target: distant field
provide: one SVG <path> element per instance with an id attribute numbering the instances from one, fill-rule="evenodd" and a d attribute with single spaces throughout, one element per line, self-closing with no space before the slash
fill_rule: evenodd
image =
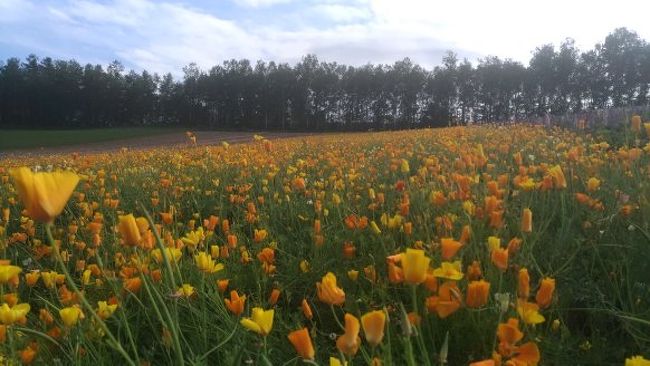
<path id="1" fill-rule="evenodd" d="M 120 128 L 116 129 L 74 130 L 66 131 L 42 131 L 12 130 L 0 132 L 0 156 L 7 154 L 14 155 L 45 155 L 59 153 L 81 152 L 86 153 L 115 151 L 123 148 L 132 149 L 142 149 L 162 147 L 169 147 L 190 144 L 191 140 L 187 137 L 185 129 L 161 128 Z M 233 144 L 253 141 L 256 134 L 262 134 L 265 138 L 272 139 L 310 135 L 312 133 L 290 132 L 231 131 L 192 131 L 196 137 L 196 144 L 200 146 L 221 145 L 224 141 Z"/>
<path id="2" fill-rule="evenodd" d="M 114 140 L 121 140 L 140 137 L 180 132 L 180 129 L 166 128 L 156 128 L 139 127 L 135 128 L 86 129 L 80 130 L 8 130 L 0 132 L 0 150 L 48 147 L 82 144 L 97 142 L 104 142 Z"/>

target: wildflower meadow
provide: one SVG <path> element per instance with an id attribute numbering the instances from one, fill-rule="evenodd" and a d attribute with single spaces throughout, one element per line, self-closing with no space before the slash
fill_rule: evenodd
<path id="1" fill-rule="evenodd" d="M 188 131 L 188 146 L 98 153 L 13 156 L 0 159 L 0 355 L 4 364 L 81 365 L 475 365 L 650 365 L 650 125 L 636 116 L 614 137 L 593 132 L 517 124 L 323 135 L 272 140 L 259 136 L 247 143 L 195 147 L 197 136 Z"/>

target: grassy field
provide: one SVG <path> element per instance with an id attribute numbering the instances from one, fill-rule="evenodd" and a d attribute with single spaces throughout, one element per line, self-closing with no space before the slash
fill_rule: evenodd
<path id="1" fill-rule="evenodd" d="M 623 365 L 634 356 L 650 358 L 650 184 L 650 126 L 634 125 L 617 138 L 617 147 L 586 132 L 526 126 L 484 126 L 290 138 L 271 141 L 260 136 L 247 144 L 154 149 L 90 155 L 65 154 L 0 160 L 0 245 L 3 261 L 0 265 L 0 354 L 5 362 L 10 359 L 39 364 L 224 365 L 258 364 L 263 365 L 382 365 Z M 12 167 L 50 166 L 69 173 L 32 173 Z"/>
<path id="2" fill-rule="evenodd" d="M 28 149 L 72 145 L 119 140 L 179 132 L 178 129 L 138 127 L 136 128 L 118 128 L 96 129 L 74 130 L 6 130 L 0 131 L 0 151 L 14 149 Z"/>

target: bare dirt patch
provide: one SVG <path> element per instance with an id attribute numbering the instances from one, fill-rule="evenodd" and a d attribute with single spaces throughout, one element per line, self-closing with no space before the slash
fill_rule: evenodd
<path id="1" fill-rule="evenodd" d="M 174 133 L 154 135 L 136 138 L 129 138 L 126 135 L 124 139 L 108 141 L 32 149 L 19 149 L 0 152 L 0 157 L 14 156 L 59 154 L 66 153 L 100 153 L 104 152 L 117 151 L 123 148 L 134 149 L 141 149 L 186 146 L 191 142 L 184 132 L 174 132 Z M 194 133 L 197 139 L 196 141 L 198 146 L 205 146 L 218 145 L 225 141 L 231 144 L 243 143 L 252 141 L 254 135 L 261 135 L 268 139 L 273 139 L 314 135 L 314 133 L 292 132 L 244 132 L 222 131 L 198 131 Z"/>

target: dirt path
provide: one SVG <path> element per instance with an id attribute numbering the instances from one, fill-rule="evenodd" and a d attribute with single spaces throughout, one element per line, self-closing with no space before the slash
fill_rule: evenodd
<path id="1" fill-rule="evenodd" d="M 0 152 L 0 158 L 14 156 L 60 154 L 71 153 L 75 152 L 82 153 L 99 153 L 104 152 L 117 151 L 123 148 L 134 149 L 143 149 L 161 147 L 171 147 L 183 145 L 188 145 L 189 140 L 183 131 L 173 133 L 134 138 L 125 137 L 124 139 L 91 143 L 40 148 L 11 150 Z M 241 132 L 219 131 L 200 131 L 194 132 L 197 138 L 197 145 L 202 146 L 217 145 L 225 141 L 231 144 L 242 143 L 252 141 L 255 134 L 261 135 L 268 139 L 273 139 L 313 135 L 315 133 L 283 132 Z"/>

